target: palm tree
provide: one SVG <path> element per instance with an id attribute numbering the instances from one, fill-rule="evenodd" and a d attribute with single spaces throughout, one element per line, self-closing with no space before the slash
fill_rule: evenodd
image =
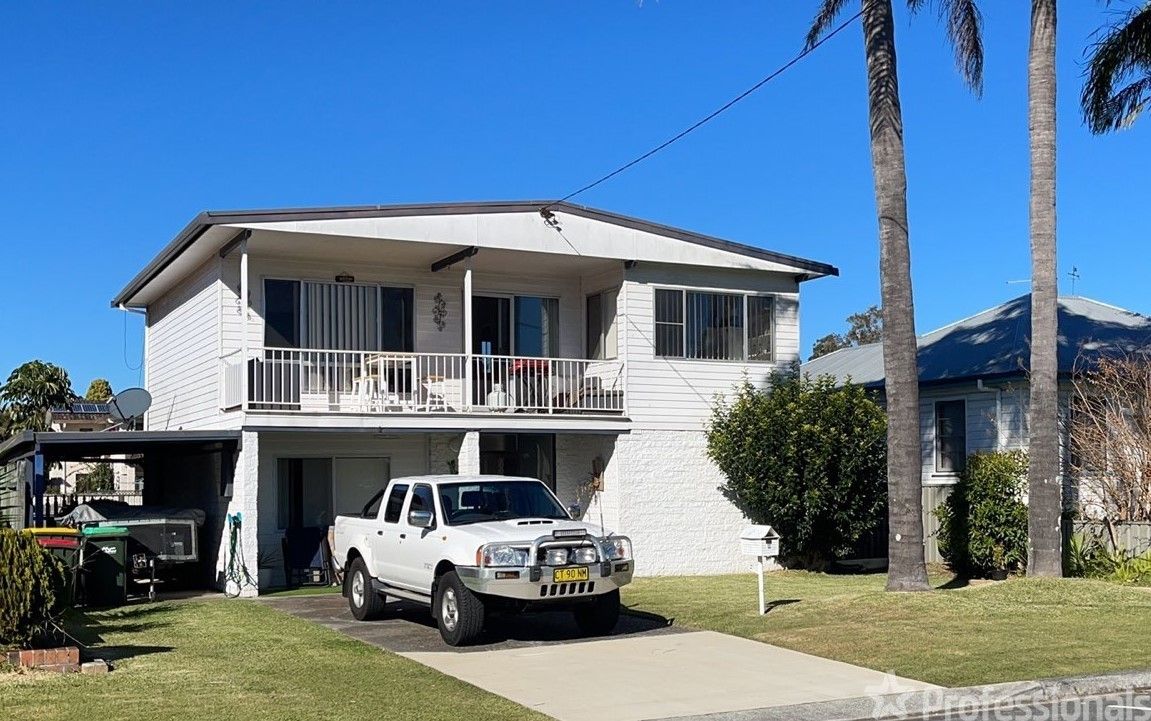
<path id="1" fill-rule="evenodd" d="M 1060 473 L 1059 445 L 1057 341 L 1058 336 L 1056 234 L 1056 84 L 1055 61 L 1056 37 L 1056 0 L 1032 0 L 1030 41 L 1028 65 L 1028 91 L 1030 154 L 1030 237 L 1032 268 L 1031 295 L 1030 412 L 1028 491 L 1028 575 L 1062 576 L 1062 538 L 1061 534 L 1062 492 Z"/>
<path id="2" fill-rule="evenodd" d="M 925 566 L 922 508 L 920 436 L 916 337 L 911 279 L 902 112 L 899 94 L 892 1 L 888 0 L 860 0 L 868 81 L 869 119 L 873 173 L 879 229 L 881 298 L 883 315 L 883 347 L 886 401 L 888 416 L 889 565 L 887 590 L 913 591 L 930 589 Z M 983 61 L 980 14 L 974 0 L 939 0 L 940 15 L 944 18 L 961 74 L 977 94 L 981 90 Z M 808 47 L 813 46 L 847 5 L 847 0 L 824 0 L 807 36 Z M 922 8 L 925 0 L 907 0 L 913 12 Z"/>
<path id="3" fill-rule="evenodd" d="M 1126 13 L 1105 32 L 1091 50 L 1088 61 L 1087 78 L 1082 92 L 1081 103 L 1087 124 L 1092 132 L 1098 134 L 1127 127 L 1136 119 L 1151 99 L 1151 2 L 1145 2 L 1141 6 Z"/>
<path id="4" fill-rule="evenodd" d="M 48 429 L 47 412 L 51 407 L 65 404 L 72 401 L 75 397 L 67 371 L 53 364 L 35 360 L 23 364 L 12 371 L 6 383 L 0 386 L 0 411 L 5 418 L 6 433 L 24 430 L 42 431 Z"/>

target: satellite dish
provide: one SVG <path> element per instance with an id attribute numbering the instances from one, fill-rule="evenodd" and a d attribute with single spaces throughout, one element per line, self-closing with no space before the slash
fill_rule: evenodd
<path id="1" fill-rule="evenodd" d="M 142 417 L 151 405 L 152 398 L 149 392 L 142 388 L 128 388 L 108 399 L 109 413 L 113 419 L 122 422 L 132 421 Z"/>

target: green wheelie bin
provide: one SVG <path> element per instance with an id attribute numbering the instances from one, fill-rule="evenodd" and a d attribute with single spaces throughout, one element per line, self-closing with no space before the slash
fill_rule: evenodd
<path id="1" fill-rule="evenodd" d="M 115 526 L 88 526 L 81 531 L 85 541 L 83 549 L 83 594 L 85 605 L 92 607 L 109 607 L 123 605 L 127 599 L 130 576 L 128 549 L 129 533 L 127 528 Z"/>

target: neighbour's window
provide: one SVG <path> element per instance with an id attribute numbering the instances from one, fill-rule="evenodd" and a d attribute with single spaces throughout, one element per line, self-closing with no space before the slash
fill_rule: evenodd
<path id="1" fill-rule="evenodd" d="M 403 503 L 409 487 L 407 484 L 398 484 L 393 486 L 388 498 L 385 510 L 384 518 L 384 522 L 389 523 L 398 523 L 402 513 Z"/>
<path id="2" fill-rule="evenodd" d="M 617 322 L 617 290 L 610 290 L 588 296 L 586 301 L 587 357 L 594 360 L 604 360 L 615 359 L 618 355 Z"/>
<path id="3" fill-rule="evenodd" d="M 774 357 L 774 300 L 772 296 L 663 289 L 655 289 L 655 356 L 703 360 L 772 361 Z"/>
<path id="4" fill-rule="evenodd" d="M 966 417 L 965 400 L 950 400 L 935 402 L 935 470 L 939 473 L 961 473 L 965 466 L 966 456 Z"/>

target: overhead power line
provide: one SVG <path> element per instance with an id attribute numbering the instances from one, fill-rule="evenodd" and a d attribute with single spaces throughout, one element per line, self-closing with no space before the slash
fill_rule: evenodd
<path id="1" fill-rule="evenodd" d="M 664 142 L 600 178 L 541 208 L 541 214 L 546 214 L 550 207 L 569 200 L 609 180 L 633 167 L 680 140 L 726 111 L 797 64 L 824 44 L 829 41 L 862 16 L 860 11 L 836 27 L 810 46 L 804 48 L 800 53 L 755 84 L 708 115 Z"/>

